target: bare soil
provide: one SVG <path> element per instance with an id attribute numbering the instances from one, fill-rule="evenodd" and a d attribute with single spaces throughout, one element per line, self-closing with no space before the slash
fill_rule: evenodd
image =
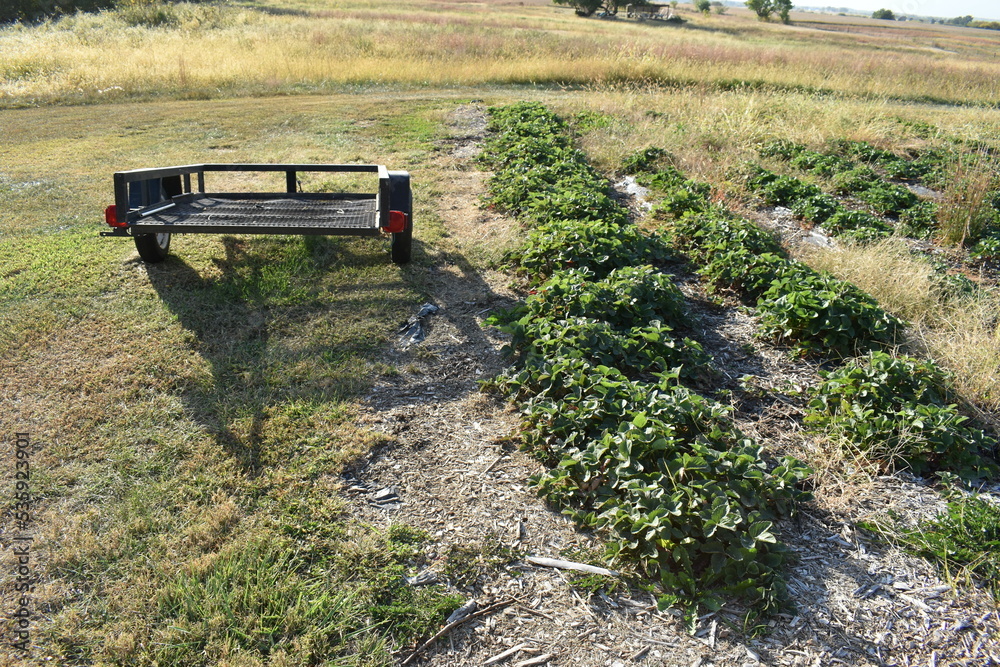
<path id="1" fill-rule="evenodd" d="M 903 474 L 872 478 L 801 429 L 801 406 L 788 390 L 817 382 L 816 368 L 753 338 L 753 318 L 733 303 L 707 298 L 696 279 L 679 268 L 676 278 L 689 300 L 694 334 L 714 357 L 732 397 L 740 428 L 774 455 L 794 454 L 816 466 L 816 499 L 779 527 L 782 540 L 798 558 L 786 573 L 794 609 L 767 620 L 762 632 L 752 639 L 736 606 L 701 617 L 691 635 L 676 610 L 657 611 L 654 594 L 611 578 L 593 587 L 580 573 L 528 564 L 528 555 L 588 562 L 601 553 L 601 536 L 580 531 L 536 496 L 528 480 L 540 464 L 517 448 L 518 415 L 500 397 L 481 391 L 478 383 L 500 374 L 509 361 L 502 355 L 503 335 L 482 325 L 491 310 L 512 305 L 520 296 L 507 274 L 472 269 L 462 251 L 483 243 L 507 242 L 519 233 L 516 223 L 477 206 L 486 177 L 473 161 L 485 129 L 484 109 L 472 104 L 459 108 L 450 119 L 453 136 L 442 149 L 453 180 L 440 210 L 449 234 L 439 248 L 427 248 L 432 262 L 409 269 L 441 310 L 427 317 L 427 339 L 411 345 L 401 340 L 392 352 L 399 374 L 382 377 L 365 402 L 361 424 L 390 436 L 388 445 L 372 453 L 347 474 L 344 489 L 357 520 L 377 528 L 399 522 L 425 530 L 433 539 L 428 563 L 421 564 L 413 582 L 443 581 L 484 610 L 496 603 L 508 603 L 457 626 L 414 657 L 412 646 L 399 651 L 399 663 L 434 665 L 683 665 L 693 667 L 749 665 L 1000 665 L 1000 617 L 991 598 L 974 587 L 943 580 L 930 564 L 872 540 L 856 528 L 857 522 L 892 510 L 911 518 L 935 513 L 944 503 L 925 481 Z"/>

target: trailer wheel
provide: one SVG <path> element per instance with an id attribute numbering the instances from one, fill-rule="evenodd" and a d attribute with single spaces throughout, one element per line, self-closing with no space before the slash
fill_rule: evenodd
<path id="1" fill-rule="evenodd" d="M 408 214 L 406 226 L 402 232 L 393 233 L 391 243 L 390 254 L 392 262 L 398 265 L 402 265 L 410 262 L 412 253 L 412 231 L 413 227 L 412 198 L 412 193 L 408 198 L 408 204 L 406 212 Z"/>
<path id="2" fill-rule="evenodd" d="M 152 233 L 148 234 L 138 234 L 133 237 L 136 248 L 140 256 L 145 262 L 154 263 L 162 262 L 166 259 L 169 249 L 171 237 L 171 233 Z"/>

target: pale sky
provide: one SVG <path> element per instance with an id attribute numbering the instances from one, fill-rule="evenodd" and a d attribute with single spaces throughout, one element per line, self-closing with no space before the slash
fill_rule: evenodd
<path id="1" fill-rule="evenodd" d="M 890 9 L 897 14 L 904 14 L 948 18 L 970 15 L 978 19 L 991 20 L 1000 20 L 1000 0 L 833 0 L 829 2 L 823 2 L 816 0 L 801 0 L 797 2 L 792 3 L 804 6 L 821 6 L 848 7 L 863 12 L 870 12 L 882 8 Z"/>

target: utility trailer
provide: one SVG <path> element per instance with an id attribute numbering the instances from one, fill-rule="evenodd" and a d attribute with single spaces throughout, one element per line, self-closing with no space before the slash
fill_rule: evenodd
<path id="1" fill-rule="evenodd" d="M 402 171 L 388 171 L 383 165 L 363 164 L 199 164 L 118 172 L 114 174 L 115 204 L 106 208 L 105 221 L 113 230 L 101 232 L 101 236 L 132 237 L 142 259 L 148 262 L 161 262 L 167 257 L 172 234 L 266 234 L 372 236 L 391 235 L 391 260 L 397 264 L 406 264 L 411 258 L 413 215 L 409 173 Z M 299 192 L 298 176 L 300 172 L 372 173 L 378 176 L 377 193 Z M 285 172 L 285 190 L 273 192 L 206 192 L 206 175 L 213 172 Z"/>

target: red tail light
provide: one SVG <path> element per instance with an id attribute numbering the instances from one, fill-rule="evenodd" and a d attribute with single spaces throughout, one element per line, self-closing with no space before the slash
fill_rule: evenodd
<path id="1" fill-rule="evenodd" d="M 406 212 L 390 210 L 389 213 L 389 225 L 383 230 L 390 233 L 398 233 L 404 231 L 409 220 L 409 216 Z"/>
<path id="2" fill-rule="evenodd" d="M 110 205 L 105 210 L 105 220 L 108 225 L 112 227 L 127 227 L 127 222 L 123 221 L 119 221 L 117 211 L 117 205 Z"/>

